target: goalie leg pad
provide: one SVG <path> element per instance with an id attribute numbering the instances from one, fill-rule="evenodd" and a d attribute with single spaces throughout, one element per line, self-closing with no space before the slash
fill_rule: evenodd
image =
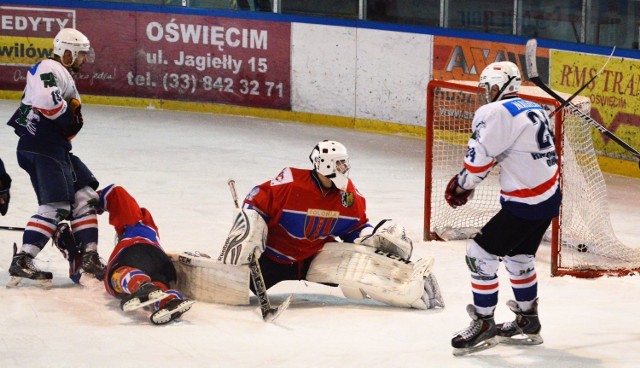
<path id="1" fill-rule="evenodd" d="M 250 273 L 248 265 L 241 265 L 237 266 L 220 263 L 205 254 L 196 252 L 184 252 L 180 253 L 168 253 L 177 271 L 177 280 L 173 288 L 179 290 L 188 297 L 199 301 L 232 305 L 249 305 L 249 291 Z"/>
<path id="2" fill-rule="evenodd" d="M 237 209 L 232 227 L 226 240 L 221 253 L 218 258 L 218 261 L 226 264 L 239 265 L 245 265 L 249 264 L 256 248 L 259 250 L 258 257 L 264 249 L 267 233 L 267 226 L 264 220 L 260 214 L 254 210 L 247 210 Z"/>
<path id="3" fill-rule="evenodd" d="M 306 280 L 313 282 L 335 284 L 339 284 L 346 297 L 356 299 L 363 299 L 365 296 L 389 305 L 401 307 L 425 309 L 428 307 L 422 299 L 425 292 L 425 279 L 429 276 L 434 260 L 430 257 L 424 258 L 415 263 L 403 259 L 397 256 L 379 251 L 366 246 L 348 243 L 338 243 L 333 242 L 325 244 L 322 250 L 316 255 L 310 266 Z"/>

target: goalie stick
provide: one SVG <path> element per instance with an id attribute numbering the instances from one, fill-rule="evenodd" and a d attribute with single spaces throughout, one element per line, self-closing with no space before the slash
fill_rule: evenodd
<path id="1" fill-rule="evenodd" d="M 543 82 L 540 78 L 537 70 L 536 59 L 537 39 L 531 39 L 527 41 L 525 53 L 527 71 L 527 75 L 530 81 L 543 90 L 559 102 L 572 109 L 574 112 L 591 125 L 600 131 L 603 135 L 607 136 L 636 157 L 636 158 L 640 167 L 640 152 L 630 146 L 602 125 L 588 115 L 584 113 L 570 101 L 566 100 L 560 96 Z"/>
<path id="2" fill-rule="evenodd" d="M 278 307 L 273 308 L 267 294 L 266 286 L 264 280 L 258 258 L 257 250 L 255 250 L 251 258 L 249 265 L 251 279 L 260 304 L 261 313 L 264 321 L 267 322 L 271 322 L 278 318 L 283 311 L 287 309 L 290 304 L 293 295 L 289 295 Z M 236 208 L 240 208 L 238 201 L 237 193 L 234 180 L 229 178 L 228 183 L 234 203 Z"/>

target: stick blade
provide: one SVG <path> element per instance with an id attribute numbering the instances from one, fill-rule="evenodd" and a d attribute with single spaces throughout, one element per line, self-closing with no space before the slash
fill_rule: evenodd
<path id="1" fill-rule="evenodd" d="M 539 76 L 537 69 L 536 61 L 537 39 L 529 39 L 526 44 L 525 51 L 525 55 L 527 75 L 529 79 L 540 77 Z"/>
<path id="2" fill-rule="evenodd" d="M 263 314 L 263 320 L 266 322 L 272 322 L 278 318 L 289 306 L 291 302 L 292 298 L 293 295 L 289 295 L 285 300 L 284 302 L 280 304 L 277 308 L 271 308 L 267 313 Z"/>

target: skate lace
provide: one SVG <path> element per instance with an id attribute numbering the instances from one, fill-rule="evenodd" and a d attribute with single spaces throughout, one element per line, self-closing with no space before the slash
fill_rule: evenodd
<path id="1" fill-rule="evenodd" d="M 520 322 L 522 318 L 522 316 L 521 315 L 517 315 L 515 320 L 506 322 L 503 325 L 501 329 L 502 330 L 507 331 L 505 330 L 510 330 L 514 329 L 517 330 L 521 330 L 520 326 Z"/>
<path id="2" fill-rule="evenodd" d="M 24 264 L 23 263 L 24 268 L 27 268 L 35 272 L 39 272 L 41 271 L 35 264 L 32 257 L 31 257 L 27 255 L 23 258 Z"/>
<path id="3" fill-rule="evenodd" d="M 456 335 L 460 335 L 463 339 L 468 340 L 478 334 L 481 330 L 483 325 L 483 321 L 479 320 L 473 320 L 468 327 L 456 333 Z"/>
<path id="4" fill-rule="evenodd" d="M 503 324 L 502 330 L 509 330 L 514 328 L 517 327 L 517 323 L 514 321 L 508 321 Z"/>

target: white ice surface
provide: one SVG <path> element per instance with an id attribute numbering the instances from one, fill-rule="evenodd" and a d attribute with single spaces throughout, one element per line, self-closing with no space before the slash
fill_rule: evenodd
<path id="1" fill-rule="evenodd" d="M 227 234 L 233 206 L 226 181 L 234 177 L 242 197 L 253 185 L 274 177 L 284 166 L 309 167 L 308 155 L 315 142 L 326 138 L 341 141 L 350 149 L 354 184 L 367 197 L 369 218 L 372 222 L 391 217 L 405 226 L 417 245 L 414 256 L 433 255 L 436 259 L 435 269 L 447 306 L 445 310 L 425 311 L 391 308 L 372 302 L 352 302 L 343 298 L 339 289 L 302 282 L 283 282 L 268 291 L 276 305 L 290 293 L 295 293 L 291 307 L 274 323 L 263 323 L 254 297 L 251 306 L 235 307 L 197 302 L 180 322 L 161 327 L 150 325 L 146 311 L 125 314 L 97 281 L 82 279 L 83 286 L 74 285 L 67 277 L 67 263 L 51 244 L 37 258 L 40 268 L 54 272 L 53 288 L 45 291 L 32 286 L 15 289 L 0 288 L 0 367 L 422 367 L 637 367 L 640 361 L 640 279 L 636 277 L 585 279 L 549 277 L 549 262 L 546 255 L 537 260 L 543 345 L 535 347 L 502 346 L 459 359 L 451 356 L 451 335 L 470 323 L 464 307 L 471 302 L 469 276 L 464 260 L 464 242 L 422 243 L 424 144 L 421 140 L 317 126 L 239 117 L 84 105 L 85 127 L 74 141 L 74 149 L 104 185 L 115 182 L 127 188 L 154 216 L 167 251 L 197 250 L 217 255 Z M 640 220 L 640 180 L 607 176 L 613 224 L 619 238 L 631 246 L 638 246 L 638 224 Z M 6 126 L 0 130 L 0 154 L 14 180 L 10 213 L 0 219 L 0 226 L 23 226 L 36 208 L 36 201 L 26 173 L 17 166 L 15 155 L 16 135 Z M 12 242 L 21 242 L 21 232 L 0 231 L 0 285 L 7 284 Z M 501 269 L 500 303 L 495 315 L 498 322 L 513 318 L 504 303 L 513 296 L 505 272 Z M 100 219 L 100 253 L 106 259 L 113 248 L 114 233 L 105 216 Z M 0 100 L 0 120 L 7 121 L 19 103 Z"/>

